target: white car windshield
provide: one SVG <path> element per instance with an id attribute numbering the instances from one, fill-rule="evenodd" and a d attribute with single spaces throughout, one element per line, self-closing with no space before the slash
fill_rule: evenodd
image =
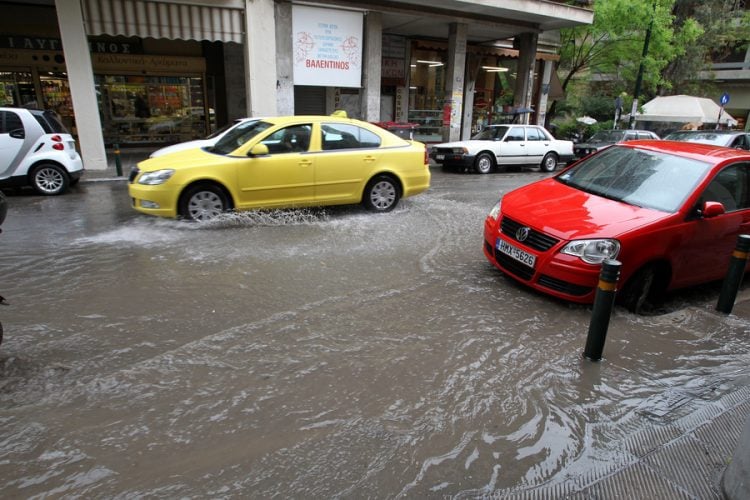
<path id="1" fill-rule="evenodd" d="M 589 193 L 637 206 L 669 212 L 676 212 L 697 185 L 710 169 L 710 164 L 674 155 L 627 147 L 614 146 L 579 163 L 574 167 L 559 174 L 555 179 L 568 185 Z"/>
<path id="2" fill-rule="evenodd" d="M 491 140 L 500 139 L 506 135 L 508 128 L 507 126 L 494 126 L 492 127 L 488 127 L 471 137 L 472 140 Z"/>

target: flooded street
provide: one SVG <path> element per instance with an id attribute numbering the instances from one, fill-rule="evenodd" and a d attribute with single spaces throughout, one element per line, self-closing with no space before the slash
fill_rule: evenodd
<path id="1" fill-rule="evenodd" d="M 715 313 L 718 284 L 671 296 L 664 315 L 637 316 L 615 309 L 601 364 L 582 360 L 591 308 L 556 301 L 519 286 L 491 266 L 482 255 L 482 221 L 501 193 L 548 175 L 533 170 L 483 176 L 433 171 L 432 188 L 425 194 L 403 200 L 391 214 L 371 214 L 359 206 L 233 215 L 211 224 L 193 224 L 139 215 L 130 208 L 125 182 L 83 182 L 68 195 L 52 198 L 16 194 L 9 196 L 9 212 L 0 237 L 0 292 L 11 305 L 0 310 L 5 336 L 0 352 L 0 493 L 3 498 L 61 497 L 442 498 L 538 494 L 555 499 L 635 461 L 639 450 L 720 411 L 718 400 L 747 390 L 750 380 L 750 318 Z M 707 489 L 697 496 L 710 499 L 716 493 Z"/>

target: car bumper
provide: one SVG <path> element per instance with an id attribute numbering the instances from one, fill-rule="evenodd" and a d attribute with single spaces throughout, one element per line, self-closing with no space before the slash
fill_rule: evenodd
<path id="1" fill-rule="evenodd" d="M 145 214 L 171 218 L 177 218 L 177 201 L 173 189 L 164 189 L 161 185 L 152 186 L 137 184 L 130 184 L 128 189 L 132 207 L 136 210 Z"/>
<path id="2" fill-rule="evenodd" d="M 498 233 L 496 225 L 485 222 L 483 250 L 485 256 L 491 264 L 512 278 L 542 293 L 572 302 L 589 304 L 593 302 L 600 271 L 600 267 L 586 264 L 576 257 L 561 254 L 557 251 L 558 245 L 545 252 L 538 252 L 528 248 L 521 248 L 536 258 L 533 268 L 501 252 L 496 248 L 499 237 L 515 247 L 520 247 L 519 243 Z"/>
<path id="3" fill-rule="evenodd" d="M 448 167 L 472 167 L 474 164 L 475 155 L 446 154 L 444 155 L 434 154 L 429 157 L 437 164 Z"/>

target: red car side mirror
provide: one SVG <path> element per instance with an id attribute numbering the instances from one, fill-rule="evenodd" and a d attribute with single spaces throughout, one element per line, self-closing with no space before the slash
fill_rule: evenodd
<path id="1" fill-rule="evenodd" d="M 701 213 L 704 218 L 711 218 L 726 213 L 725 207 L 722 203 L 713 201 L 705 202 Z"/>

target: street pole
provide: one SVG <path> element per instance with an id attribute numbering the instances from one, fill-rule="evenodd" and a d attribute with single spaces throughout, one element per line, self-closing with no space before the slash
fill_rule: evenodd
<path id="1" fill-rule="evenodd" d="M 635 118 L 638 107 L 638 100 L 641 89 L 644 69 L 644 61 L 647 56 L 649 47 L 650 39 L 654 21 L 656 8 L 656 2 L 654 2 L 654 14 L 652 17 L 646 32 L 642 53 L 642 57 L 640 63 L 635 84 L 634 96 L 629 122 L 629 129 L 635 129 Z"/>

